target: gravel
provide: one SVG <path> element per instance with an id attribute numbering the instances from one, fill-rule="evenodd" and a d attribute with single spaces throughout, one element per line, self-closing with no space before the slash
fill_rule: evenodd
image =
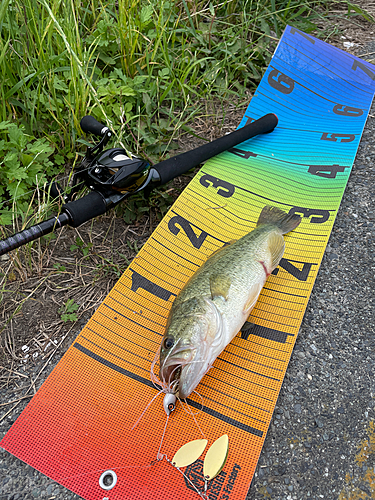
<path id="1" fill-rule="evenodd" d="M 374 486 L 369 479 L 375 463 L 375 448 L 362 463 L 355 459 L 359 446 L 367 437 L 367 428 L 375 416 L 375 357 L 374 282 L 375 168 L 374 164 L 375 152 L 375 118 L 369 117 L 355 163 L 304 318 L 248 496 L 248 500 L 267 498 L 282 500 L 337 499 L 374 498 Z M 0 448 L 0 500 L 58 499 L 67 500 L 80 498 L 25 464 Z M 0 425 L 0 437 L 5 434 L 27 403 L 25 399 Z M 22 393 L 11 387 L 0 391 L 1 402 L 18 398 Z M 37 385 L 38 388 L 60 358 L 56 355 L 45 370 Z M 38 364 L 33 369 L 36 374 L 43 366 Z"/>

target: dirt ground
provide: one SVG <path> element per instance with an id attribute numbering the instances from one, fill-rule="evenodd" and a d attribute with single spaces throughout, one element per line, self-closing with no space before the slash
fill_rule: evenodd
<path id="1" fill-rule="evenodd" d="M 190 173 L 175 180 L 162 190 L 164 197 L 151 197 L 150 206 L 140 202 L 143 211 L 142 216 L 128 224 L 121 215 L 111 213 L 89 222 L 76 229 L 66 227 L 56 233 L 56 238 L 45 245 L 36 242 L 31 249 L 11 253 L 0 258 L 0 326 L 1 330 L 0 345 L 0 390 L 13 387 L 15 394 L 21 379 L 29 378 L 31 395 L 35 390 L 35 367 L 40 365 L 41 359 L 49 362 L 58 359 L 88 320 L 156 227 L 164 211 L 179 195 L 194 174 Z M 347 19 L 344 15 L 347 10 L 345 2 L 331 11 L 332 30 L 328 42 L 340 48 L 375 63 L 375 24 L 358 17 Z M 212 140 L 236 128 L 250 100 L 250 93 L 247 102 L 226 105 L 224 117 L 220 106 L 216 114 L 197 120 L 192 126 L 198 135 Z M 185 151 L 198 146 L 201 142 L 193 137 L 185 135 L 179 139 L 179 151 Z M 375 17 L 375 2 L 360 0 L 360 5 Z M 1 407 L 0 422 L 5 419 L 14 405 Z M 25 368 L 20 372 L 20 364 Z"/>
<path id="2" fill-rule="evenodd" d="M 46 245 L 36 241 L 31 248 L 23 248 L 0 257 L 0 299 L 0 321 L 2 328 L 0 343 L 0 388 L 13 379 L 12 369 L 21 362 L 32 365 L 37 359 L 47 359 L 75 327 L 75 323 L 84 325 L 147 240 L 170 205 L 174 202 L 193 176 L 193 171 L 176 179 L 150 197 L 149 203 L 137 196 L 137 204 L 142 208 L 138 215 L 134 206 L 127 205 L 89 222 L 76 229 L 67 226 L 55 232 L 55 238 Z M 226 109 L 225 124 L 221 124 L 216 116 L 197 121 L 195 128 L 196 134 L 212 140 L 236 128 L 247 106 L 236 107 Z M 178 152 L 190 150 L 205 142 L 187 135 L 180 138 Z M 134 218 L 130 224 L 126 223 L 123 215 L 128 207 L 126 217 Z"/>

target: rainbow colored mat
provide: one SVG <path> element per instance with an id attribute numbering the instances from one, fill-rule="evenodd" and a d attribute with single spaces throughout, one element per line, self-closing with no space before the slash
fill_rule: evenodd
<path id="1" fill-rule="evenodd" d="M 301 225 L 286 237 L 286 251 L 280 265 L 269 278 L 249 319 L 255 326 L 239 334 L 218 359 L 198 387 L 205 406 L 195 418 L 211 443 L 225 432 L 229 437 L 229 458 L 222 472 L 208 484 L 207 499 L 236 500 L 246 497 L 304 313 L 351 169 L 375 90 L 375 67 L 292 27 L 287 27 L 270 64 L 240 125 L 270 112 L 278 116 L 279 124 L 272 133 L 257 137 L 207 162 L 182 194 L 73 344 L 1 442 L 1 446 L 45 474 L 88 500 L 195 499 L 204 488 L 202 466 L 204 455 L 181 473 L 165 460 L 155 461 L 166 418 L 162 405 L 162 395 L 154 402 L 135 429 L 130 429 L 156 392 L 150 381 L 150 364 L 159 345 L 171 304 L 185 282 L 213 251 L 253 229 L 263 205 L 270 204 L 303 216 Z M 170 459 L 182 444 L 201 437 L 193 418 L 179 404 L 168 423 L 162 450 Z M 108 469 L 116 471 L 118 481 L 112 489 L 103 489 L 99 483 L 100 475 Z M 201 408 L 201 399 L 193 394 L 190 403 L 193 408 Z"/>

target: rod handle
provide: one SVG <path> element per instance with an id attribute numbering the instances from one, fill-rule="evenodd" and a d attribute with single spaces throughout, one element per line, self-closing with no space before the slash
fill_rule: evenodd
<path id="1" fill-rule="evenodd" d="M 57 228 L 59 228 L 69 223 L 69 216 L 62 212 L 58 217 L 54 217 L 33 226 L 0 241 L 0 255 L 6 254 L 10 251 L 37 239 L 46 234 L 53 232 Z"/>
<path id="2" fill-rule="evenodd" d="M 173 157 L 154 165 L 153 168 L 158 172 L 160 179 L 160 184 L 164 184 L 176 177 L 195 167 L 209 159 L 259 134 L 271 132 L 276 126 L 278 122 L 277 115 L 270 113 L 233 132 L 197 148 Z"/>

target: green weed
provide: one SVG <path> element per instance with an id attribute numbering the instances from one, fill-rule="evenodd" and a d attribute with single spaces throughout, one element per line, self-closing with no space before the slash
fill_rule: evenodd
<path id="1" fill-rule="evenodd" d="M 0 201 L 16 201 L 13 206 L 0 205 L 0 224 L 11 224 L 13 216 L 18 216 L 25 213 L 30 199 L 30 191 L 34 194 L 36 186 L 42 186 L 47 182 L 47 178 L 55 175 L 59 170 L 59 166 L 62 161 L 62 157 L 54 157 L 52 163 L 51 156 L 54 150 L 45 138 L 36 139 L 25 133 L 25 129 L 23 125 L 18 126 L 8 121 L 0 122 Z"/>
<path id="2" fill-rule="evenodd" d="M 56 272 L 61 273 L 66 272 L 67 270 L 67 268 L 63 265 L 56 263 L 54 265 L 53 263 L 53 267 L 56 269 Z"/>
<path id="3" fill-rule="evenodd" d="M 127 243 L 126 241 L 128 247 L 131 251 L 136 253 L 137 255 L 139 252 L 140 248 L 138 246 L 138 242 L 139 241 L 135 240 L 132 242 L 128 240 L 127 239 Z"/>
<path id="4" fill-rule="evenodd" d="M 120 278 L 126 267 L 122 267 L 110 260 L 102 256 L 99 257 L 102 259 L 102 262 L 96 266 L 95 274 L 99 277 L 99 276 L 103 276 L 114 275 L 118 278 Z M 125 262 L 127 262 L 128 264 L 127 258 Z"/>
<path id="5" fill-rule="evenodd" d="M 76 243 L 70 246 L 70 251 L 80 250 L 85 258 L 86 257 L 87 257 L 92 247 L 93 246 L 91 242 L 90 242 L 86 244 L 81 238 L 77 237 L 75 241 Z"/>
<path id="6" fill-rule="evenodd" d="M 73 321 L 77 321 L 78 318 L 76 312 L 79 308 L 79 304 L 74 303 L 74 299 L 68 299 L 66 303 L 60 308 L 58 312 L 61 314 L 61 320 L 64 322 Z"/>
<path id="7" fill-rule="evenodd" d="M 333 2 L 318 0 L 306 3 L 299 0 L 229 0 L 217 3 L 194 0 L 178 2 L 167 0 L 93 0 L 84 3 L 71 0 L 3 0 L 0 7 L 0 124 L 0 155 L 2 163 L 0 171 L 0 223 L 7 224 L 12 216 L 23 212 L 22 204 L 31 200 L 34 186 L 56 175 L 60 166 L 71 164 L 76 152 L 82 150 L 79 120 L 86 114 L 91 114 L 117 131 L 117 139 L 127 150 L 157 158 L 171 150 L 173 137 L 193 122 L 197 115 L 204 112 L 204 101 L 224 102 L 233 96 L 240 101 L 247 90 L 255 88 L 269 62 L 275 46 L 287 23 L 320 36 L 318 26 Z M 356 4 L 347 1 L 349 15 L 361 16 L 370 21 L 374 21 L 367 12 Z M 132 207 L 127 218 L 132 221 Z"/>

